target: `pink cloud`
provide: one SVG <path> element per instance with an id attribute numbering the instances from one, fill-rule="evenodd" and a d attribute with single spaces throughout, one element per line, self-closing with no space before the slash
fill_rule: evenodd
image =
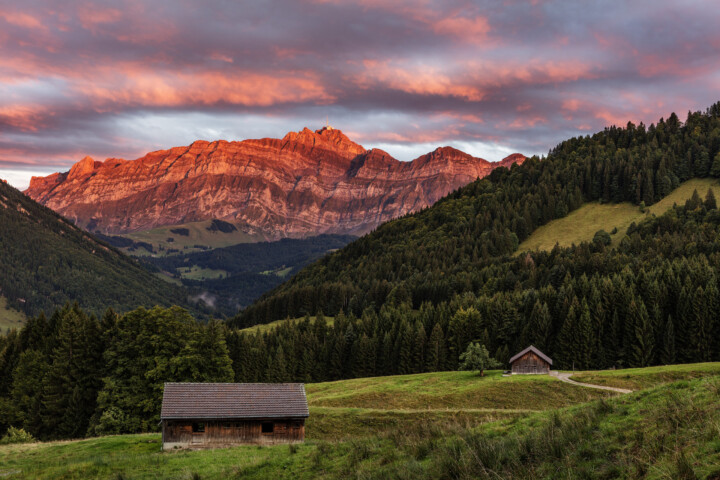
<path id="1" fill-rule="evenodd" d="M 539 124 L 547 123 L 547 118 L 543 116 L 537 115 L 531 116 L 523 116 L 515 118 L 514 120 L 507 125 L 507 128 L 516 129 L 521 129 L 532 128 Z"/>
<path id="2" fill-rule="evenodd" d="M 457 17 L 445 17 L 432 24 L 433 31 L 438 34 L 454 36 L 468 43 L 477 44 L 481 44 L 486 41 L 490 29 L 490 25 L 487 18 L 479 16 L 473 18 Z"/>
<path id="3" fill-rule="evenodd" d="M 472 101 L 481 101 L 485 93 L 481 89 L 470 84 L 464 84 L 461 79 L 454 78 L 442 72 L 437 68 L 432 66 L 408 64 L 404 62 L 391 63 L 387 61 L 383 62 L 365 60 L 364 65 L 364 70 L 352 75 L 345 76 L 345 80 L 354 83 L 363 89 L 371 89 L 379 86 L 418 95 L 436 95 L 440 96 L 462 98 Z"/>
<path id="4" fill-rule="evenodd" d="M 26 132 L 36 132 L 41 126 L 41 120 L 46 109 L 45 107 L 36 105 L 12 104 L 8 105 L 0 106 L 0 124 L 4 124 Z"/>
<path id="5" fill-rule="evenodd" d="M 6 12 L 0 11 L 0 18 L 3 18 L 7 23 L 18 26 L 30 29 L 47 30 L 47 29 L 39 19 L 29 14 L 22 12 Z"/>
<path id="6" fill-rule="evenodd" d="M 123 12 L 120 10 L 112 8 L 100 8 L 96 6 L 87 4 L 78 9 L 77 14 L 83 28 L 93 31 L 98 27 L 102 27 L 103 25 L 120 21 L 123 17 Z"/>
<path id="7" fill-rule="evenodd" d="M 561 107 L 563 110 L 567 110 L 573 112 L 577 111 L 580 107 L 581 107 L 582 103 L 580 100 L 576 99 L 567 99 L 562 102 Z"/>
<path id="8" fill-rule="evenodd" d="M 229 63 L 233 63 L 234 61 L 232 57 L 219 52 L 214 52 L 209 55 L 209 59 L 210 58 L 214 60 Z"/>
<path id="9" fill-rule="evenodd" d="M 94 77 L 89 79 L 76 79 L 73 86 L 76 95 L 85 97 L 100 111 L 107 109 L 114 110 L 116 106 L 133 105 L 164 107 L 170 107 L 186 105 L 211 105 L 219 103 L 252 106 L 266 106 L 288 102 L 292 103 L 314 101 L 322 104 L 334 100 L 314 74 L 306 72 L 302 73 L 267 75 L 250 72 L 236 71 L 231 74 L 224 72 L 201 72 L 197 73 L 167 72 L 139 68 L 135 70 L 125 68 L 124 75 L 118 77 L 109 72 L 107 76 Z"/>

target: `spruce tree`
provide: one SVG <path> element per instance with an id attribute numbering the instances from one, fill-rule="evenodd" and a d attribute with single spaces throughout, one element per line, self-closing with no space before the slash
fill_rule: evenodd
<path id="1" fill-rule="evenodd" d="M 694 172 L 696 177 L 706 177 L 711 167 L 708 153 L 706 149 L 702 148 L 700 152 L 696 157 L 694 161 Z"/>
<path id="2" fill-rule="evenodd" d="M 271 359 L 267 373 L 266 381 L 272 383 L 282 383 L 288 381 L 287 367 L 284 353 L 282 345 L 279 345 L 274 355 Z"/>
<path id="3" fill-rule="evenodd" d="M 712 360 L 712 345 L 713 341 L 712 336 L 712 325 L 713 317 L 716 312 L 710 312 L 709 308 L 709 296 L 702 287 L 698 287 L 695 292 L 692 302 L 692 311 L 693 315 L 691 335 L 694 353 L 694 359 L 706 362 Z"/>
<path id="4" fill-rule="evenodd" d="M 720 177 L 720 152 L 718 152 L 715 156 L 711 166 L 710 175 L 717 178 Z"/>
<path id="5" fill-rule="evenodd" d="M 672 316 L 668 316 L 664 331 L 663 342 L 663 346 L 660 359 L 661 363 L 667 365 L 675 363 L 676 353 L 674 327 L 672 319 Z"/>
<path id="6" fill-rule="evenodd" d="M 629 320 L 635 331 L 634 340 L 632 347 L 632 366 L 639 367 L 651 366 L 654 353 L 654 333 L 651 327 L 651 323 L 645 306 L 639 298 L 631 302 L 629 312 L 630 318 Z"/>
<path id="7" fill-rule="evenodd" d="M 328 375 L 331 380 L 343 379 L 345 350 L 345 335 L 339 335 L 334 342 L 331 347 L 330 361 L 328 367 Z"/>
<path id="8" fill-rule="evenodd" d="M 576 336 L 578 327 L 577 327 L 580 305 L 575 297 L 571 304 L 566 317 L 559 334 L 557 347 L 559 355 L 560 364 L 567 369 L 579 362 L 578 358 L 580 354 L 577 348 Z"/>
<path id="9" fill-rule="evenodd" d="M 198 380 L 208 382 L 231 382 L 235 376 L 232 367 L 232 360 L 230 359 L 225 336 L 225 327 L 219 320 L 211 320 L 203 329 L 200 335 L 198 347 L 198 354 L 201 358 L 200 373 Z"/>
<path id="10" fill-rule="evenodd" d="M 711 210 L 717 209 L 717 202 L 713 191 L 712 188 L 708 188 L 705 199 L 704 204 L 706 208 L 706 209 Z"/>
<path id="11" fill-rule="evenodd" d="M 412 366 L 413 372 L 418 373 L 424 371 L 425 363 L 425 353 L 427 338 L 425 330 L 421 323 L 417 322 L 415 326 L 415 338 L 414 338 Z"/>
<path id="12" fill-rule="evenodd" d="M 444 358 L 445 354 L 444 349 L 444 336 L 441 325 L 437 322 L 433 327 L 428 344 L 425 361 L 425 370 L 430 372 L 439 371 L 444 363 Z"/>
<path id="13" fill-rule="evenodd" d="M 57 345 L 52 354 L 51 363 L 43 382 L 44 392 L 42 415 L 48 438 L 79 438 L 86 434 L 91 416 L 95 410 L 97 396 L 100 385 L 99 369 L 101 365 L 101 344 L 97 341 L 100 337 L 98 321 L 93 317 L 88 317 L 76 307 L 63 314 L 57 336 Z"/>
<path id="14" fill-rule="evenodd" d="M 15 414 L 15 426 L 22 428 L 37 438 L 44 438 L 46 433 L 43 427 L 43 378 L 49 366 L 46 356 L 38 350 L 27 350 L 21 354 L 18 364 L 13 373 L 14 379 L 11 394 L 12 404 Z"/>
<path id="15" fill-rule="evenodd" d="M 579 318 L 577 324 L 577 329 L 574 340 L 576 344 L 575 350 L 577 354 L 576 365 L 580 368 L 594 368 L 591 364 L 591 360 L 594 355 L 594 348 L 595 344 L 589 308 L 587 302 L 583 299 Z"/>
<path id="16" fill-rule="evenodd" d="M 398 361 L 398 374 L 408 374 L 413 372 L 413 351 L 415 344 L 415 337 L 413 329 L 411 325 L 407 323 L 404 323 L 404 327 L 399 338 Z"/>

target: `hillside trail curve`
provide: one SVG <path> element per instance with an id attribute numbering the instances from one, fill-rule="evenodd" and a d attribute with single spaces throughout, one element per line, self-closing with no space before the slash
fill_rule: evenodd
<path id="1" fill-rule="evenodd" d="M 550 371 L 550 375 L 557 378 L 562 381 L 568 383 L 579 386 L 604 390 L 612 391 L 620 393 L 632 393 L 633 390 L 607 386 L 597 385 L 578 382 L 569 378 L 574 374 L 572 373 L 554 371 Z"/>

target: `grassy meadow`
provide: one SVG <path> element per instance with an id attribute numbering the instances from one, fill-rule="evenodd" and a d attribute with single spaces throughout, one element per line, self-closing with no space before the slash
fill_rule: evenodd
<path id="1" fill-rule="evenodd" d="M 73 479 L 89 478 L 134 479 L 292 478 L 296 479 L 369 478 L 423 479 L 428 478 L 651 478 L 661 479 L 720 478 L 720 364 L 700 364 L 606 372 L 580 372 L 577 379 L 602 377 L 637 380 L 633 386 L 652 386 L 624 396 L 567 384 L 545 376 L 503 377 L 493 371 L 483 378 L 463 371 L 350 380 L 306 385 L 311 413 L 305 444 L 266 447 L 244 446 L 217 450 L 160 452 L 160 434 L 111 436 L 81 440 L 0 446 L 0 475 L 4 478 Z"/>
<path id="2" fill-rule="evenodd" d="M 675 204 L 681 205 L 690 198 L 696 189 L 703 199 L 708 189 L 712 188 L 716 196 L 720 196 L 720 185 L 716 179 L 704 179 L 694 178 L 683 183 L 666 197 L 641 212 L 638 207 L 629 203 L 603 204 L 596 202 L 588 203 L 570 213 L 565 217 L 554 220 L 538 228 L 524 241 L 520 245 L 516 254 L 526 251 L 539 250 L 550 250 L 557 244 L 562 247 L 577 245 L 584 241 L 591 241 L 597 231 L 602 229 L 609 233 L 616 227 L 618 232 L 611 236 L 613 245 L 617 245 L 624 235 L 631 223 L 640 221 L 645 217 L 651 215 L 661 215 Z"/>
<path id="3" fill-rule="evenodd" d="M 201 245 L 213 248 L 225 247 L 242 243 L 252 243 L 266 240 L 262 235 L 253 235 L 243 232 L 243 229 L 236 225 L 238 229 L 229 233 L 207 230 L 212 223 L 211 219 L 206 221 L 192 222 L 180 225 L 164 226 L 145 231 L 120 235 L 138 242 L 144 242 L 152 244 L 158 255 L 165 255 L 168 250 L 177 249 L 184 253 L 189 253 L 202 250 L 194 246 Z M 143 248 L 128 253 L 134 255 L 151 255 Z M 187 237 L 171 231 L 184 228 L 189 231 Z M 173 241 L 168 241 L 171 237 Z"/>
<path id="4" fill-rule="evenodd" d="M 474 409 L 524 411 L 551 409 L 588 401 L 612 394 L 607 391 L 579 388 L 546 375 L 536 376 L 517 376 L 503 377 L 501 371 L 487 371 L 483 378 L 472 372 L 442 372 L 354 379 L 305 385 L 310 406 L 353 408 L 382 408 L 386 410 L 425 410 Z"/>
<path id="5" fill-rule="evenodd" d="M 720 375 L 720 362 L 663 366 L 617 370 L 578 372 L 570 378 L 579 382 L 636 390 L 648 388 L 675 381 Z"/>
<path id="6" fill-rule="evenodd" d="M 0 332 L 4 333 L 9 329 L 17 329 L 21 328 L 25 321 L 25 314 L 11 308 L 7 304 L 7 299 L 0 295 Z"/>
<path id="7" fill-rule="evenodd" d="M 289 322 L 299 322 L 304 320 L 304 316 L 299 318 L 278 320 L 265 324 L 260 324 L 245 328 L 240 330 L 243 332 L 250 333 L 262 333 L 270 331 L 279 326 L 285 324 Z M 325 316 L 325 321 L 328 326 L 332 325 L 334 321 L 334 317 Z M 310 320 L 313 324 L 316 320 L 316 317 L 311 315 Z"/>

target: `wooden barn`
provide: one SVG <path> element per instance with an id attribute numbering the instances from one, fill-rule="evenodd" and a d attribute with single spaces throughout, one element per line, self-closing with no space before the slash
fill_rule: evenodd
<path id="1" fill-rule="evenodd" d="M 161 414 L 163 449 L 184 448 L 215 448 L 241 444 L 263 444 L 296 443 L 304 441 L 304 423 L 309 414 L 304 385 L 295 383 L 277 384 L 203 383 L 165 383 Z"/>
<path id="2" fill-rule="evenodd" d="M 548 374 L 553 363 L 551 359 L 534 346 L 530 346 L 514 356 L 509 360 L 512 374 Z"/>

